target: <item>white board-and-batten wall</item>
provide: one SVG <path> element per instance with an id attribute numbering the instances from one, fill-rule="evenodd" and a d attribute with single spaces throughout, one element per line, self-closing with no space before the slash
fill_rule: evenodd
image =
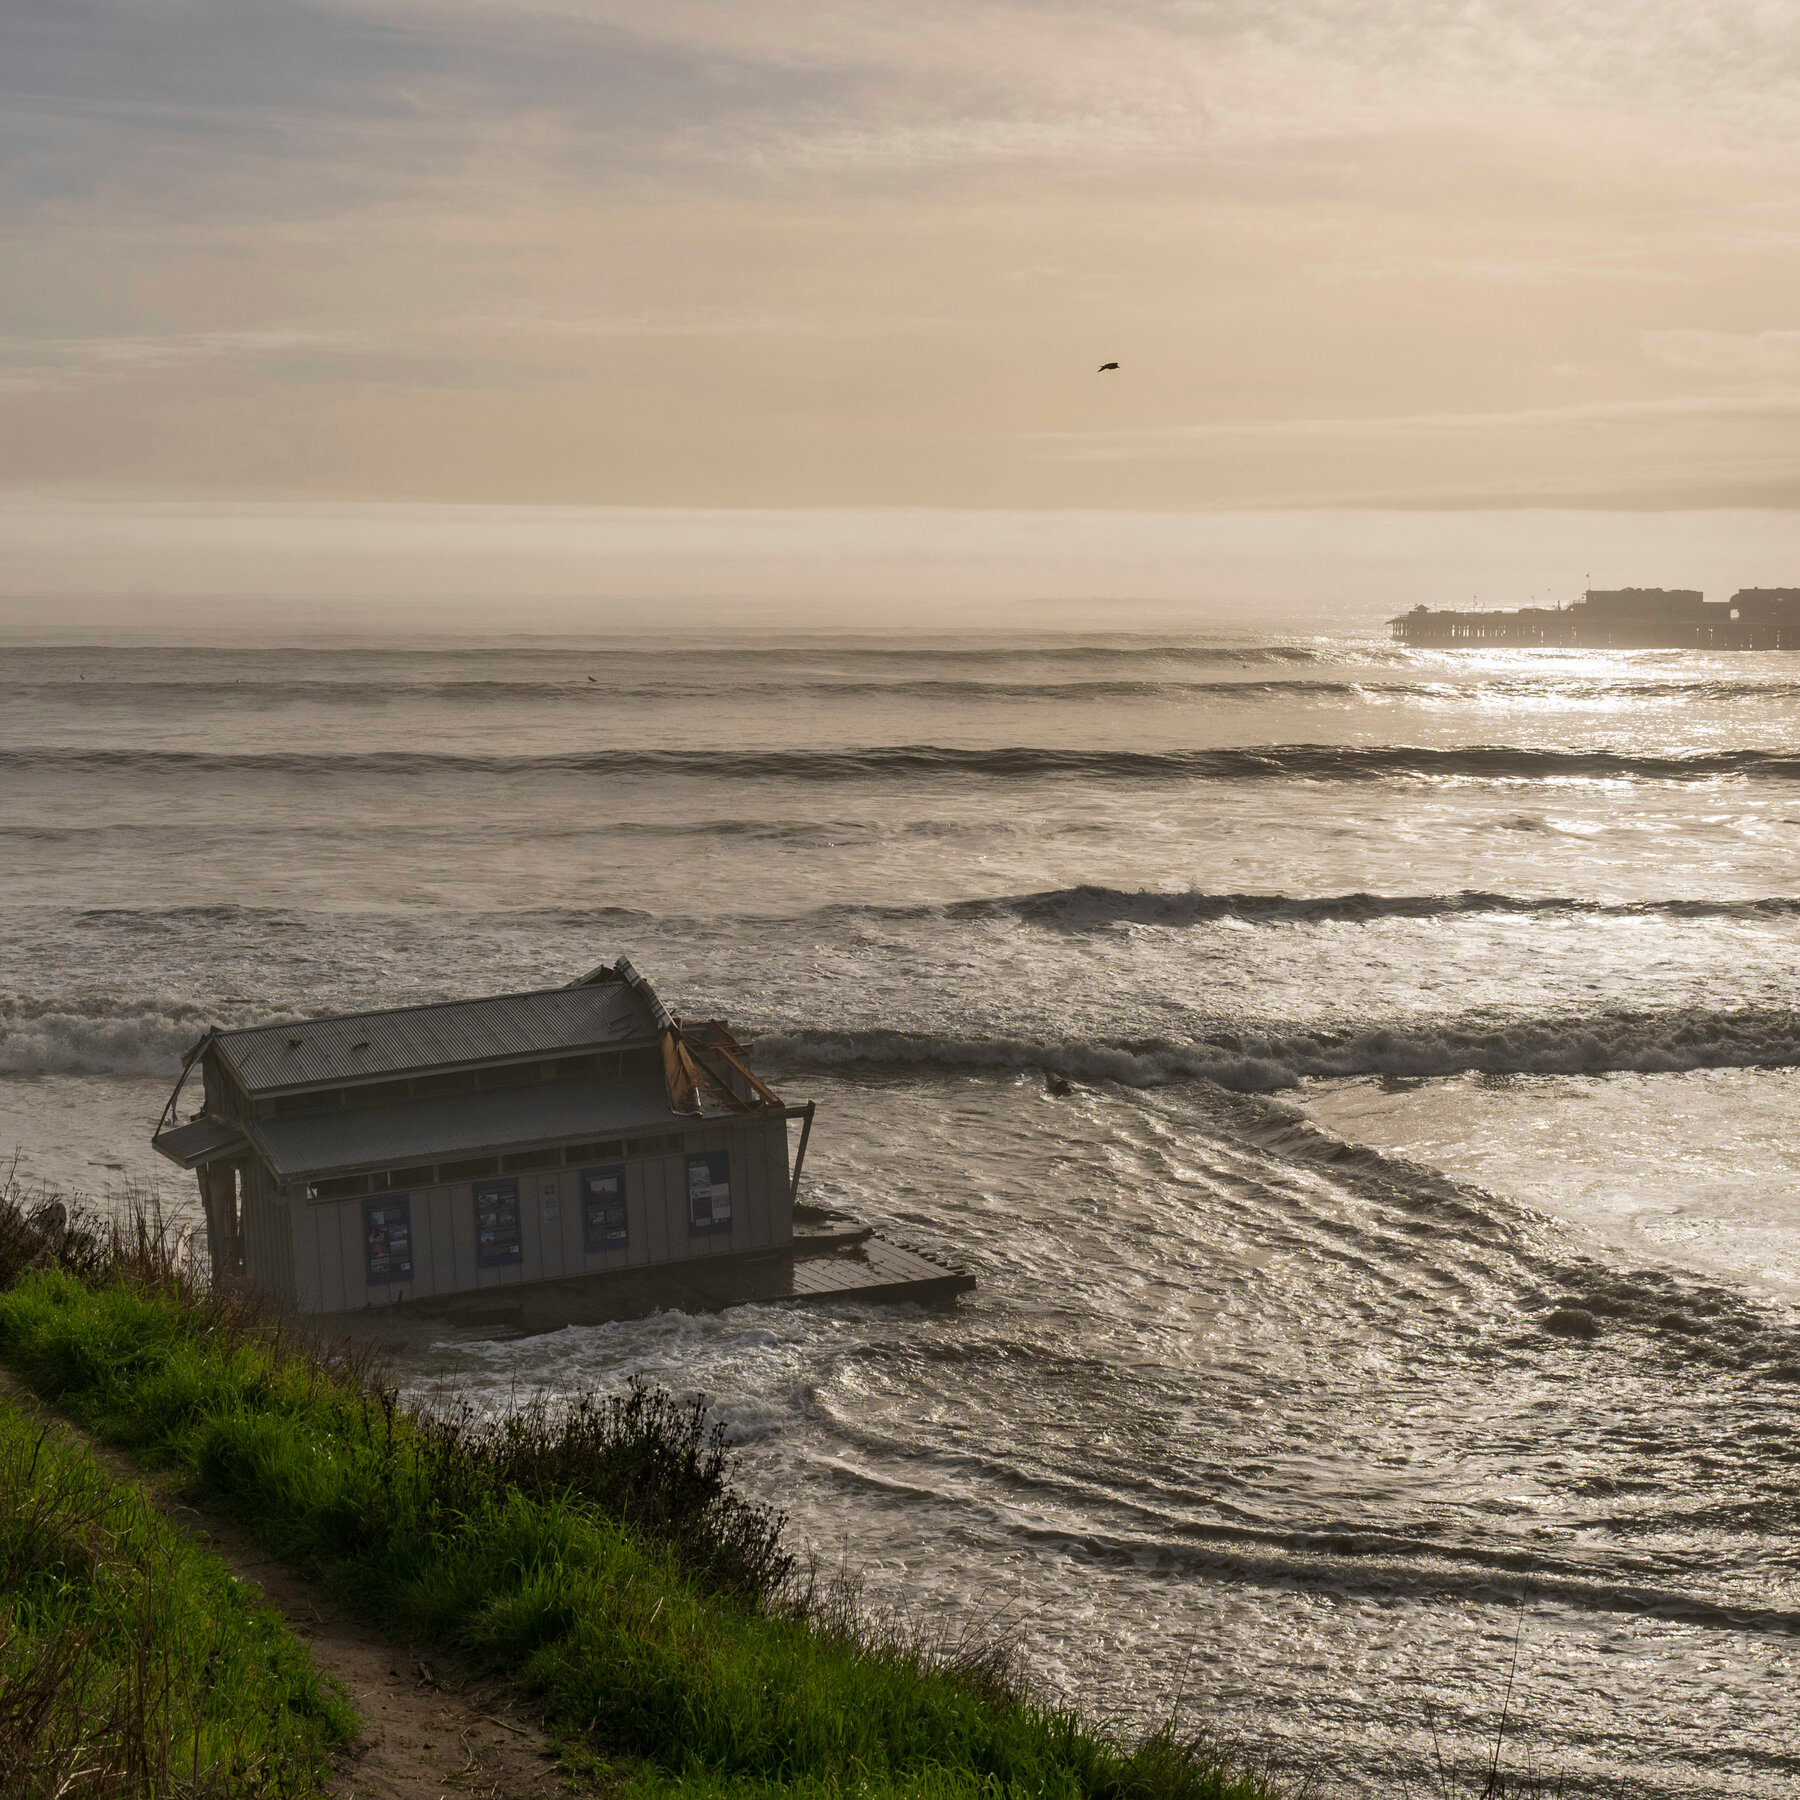
<path id="1" fill-rule="evenodd" d="M 672 1264 L 786 1244 L 793 1236 L 787 1122 L 764 1119 L 720 1124 L 689 1132 L 680 1151 L 615 1159 L 624 1169 L 626 1244 L 592 1251 L 586 1247 L 581 1180 L 585 1165 L 534 1170 L 500 1178 L 518 1183 L 519 1260 L 481 1267 L 475 1195 L 484 1182 L 467 1181 L 409 1189 L 411 1279 L 371 1284 L 367 1279 L 364 1205 L 398 1201 L 398 1193 L 309 1202 L 302 1183 L 290 1188 L 283 1207 L 292 1220 L 291 1295 L 299 1311 L 331 1313 L 424 1298 L 630 1268 Z M 696 1235 L 689 1228 L 688 1157 L 695 1153 L 724 1150 L 730 1155 L 730 1227 Z M 255 1285 L 281 1291 L 254 1266 L 248 1270 Z"/>

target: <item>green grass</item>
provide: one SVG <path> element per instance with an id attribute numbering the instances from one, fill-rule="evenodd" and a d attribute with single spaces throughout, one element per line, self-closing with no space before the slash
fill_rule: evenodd
<path id="1" fill-rule="evenodd" d="M 181 1795 L 300 1796 L 319 1792 L 329 1773 L 327 1749 L 354 1736 L 356 1716 L 313 1672 L 307 1653 L 272 1609 L 251 1597 L 222 1564 L 163 1521 L 139 1486 L 110 1478 L 84 1449 L 0 1400 L 0 1793 L 21 1798 Z"/>
<path id="2" fill-rule="evenodd" d="M 345 1367 L 324 1364 L 230 1308 L 165 1284 L 27 1271 L 0 1298 L 0 1357 L 100 1437 L 177 1471 L 205 1501 L 236 1518 L 269 1549 L 406 1642 L 450 1645 L 476 1666 L 512 1676 L 569 1743 L 608 1763 L 611 1779 L 636 1795 L 665 1791 L 672 1777 L 697 1794 L 743 1800 L 778 1792 L 822 1800 L 848 1793 L 998 1800 L 1261 1800 L 1270 1790 L 1168 1729 L 1129 1745 L 1009 1683 L 991 1658 L 949 1656 L 859 1627 L 852 1616 L 721 1586 L 675 1535 L 628 1523 L 580 1478 L 542 1479 L 570 1459 L 525 1459 L 541 1475 L 521 1484 L 518 1458 L 465 1456 L 466 1443 L 410 1415 Z"/>

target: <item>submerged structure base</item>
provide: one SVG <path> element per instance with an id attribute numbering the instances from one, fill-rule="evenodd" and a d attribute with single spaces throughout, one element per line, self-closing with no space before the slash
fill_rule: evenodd
<path id="1" fill-rule="evenodd" d="M 661 1311 L 709 1313 L 744 1304 L 862 1301 L 944 1304 L 977 1285 L 972 1275 L 862 1231 L 804 1233 L 782 1249 L 465 1292 L 344 1313 L 316 1315 L 311 1322 L 319 1330 L 360 1338 L 405 1339 L 454 1333 L 492 1339 L 534 1335 L 564 1328 L 642 1318 Z"/>

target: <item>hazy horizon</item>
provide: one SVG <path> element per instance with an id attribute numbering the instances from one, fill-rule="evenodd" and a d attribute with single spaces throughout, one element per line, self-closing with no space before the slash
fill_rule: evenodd
<path id="1" fill-rule="evenodd" d="M 1700 587 L 1719 599 L 1741 586 L 1790 585 L 1800 578 L 1800 514 L 1778 511 L 1627 514 L 1582 511 L 1149 513 L 1084 510 L 1043 513 L 937 509 L 658 509 L 0 499 L 0 634 L 17 642 L 104 635 L 165 641 L 173 630 L 254 642 L 321 633 L 617 632 L 673 628 L 1190 630 L 1378 630 L 1389 615 L 1418 603 L 1502 607 L 1570 601 L 1588 585 Z"/>

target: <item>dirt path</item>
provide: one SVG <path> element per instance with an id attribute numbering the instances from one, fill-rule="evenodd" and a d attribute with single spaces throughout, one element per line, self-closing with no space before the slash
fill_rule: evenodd
<path id="1" fill-rule="evenodd" d="M 335 1792 L 347 1800 L 548 1800 L 570 1794 L 538 1722 L 517 1711 L 497 1684 L 465 1680 L 433 1656 L 400 1648 L 352 1617 L 258 1549 L 234 1523 L 182 1501 L 171 1483 L 94 1440 L 38 1400 L 18 1378 L 0 1369 L 0 1390 L 85 1446 L 108 1472 L 141 1485 L 165 1517 L 226 1563 L 238 1578 L 260 1589 L 310 1649 L 317 1668 L 340 1682 L 363 1723 L 356 1743 L 340 1756 Z"/>

